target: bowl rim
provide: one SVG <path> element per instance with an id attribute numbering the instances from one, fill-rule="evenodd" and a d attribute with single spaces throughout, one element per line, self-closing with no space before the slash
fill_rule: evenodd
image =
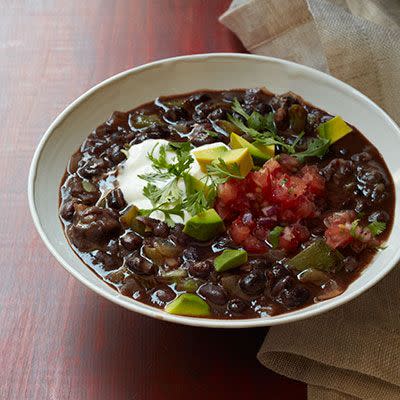
<path id="1" fill-rule="evenodd" d="M 383 116 L 387 123 L 391 125 L 400 139 L 400 128 L 386 112 L 365 95 L 348 84 L 334 77 L 313 68 L 293 62 L 273 57 L 241 53 L 220 52 L 214 53 L 192 54 L 161 59 L 137 66 L 114 75 L 93 86 L 69 104 L 52 122 L 38 143 L 30 165 L 28 180 L 28 200 L 30 212 L 36 229 L 47 248 L 61 265 L 73 276 L 87 287 L 103 297 L 129 310 L 154 318 L 180 324 L 192 326 L 214 328 L 243 328 L 279 325 L 302 320 L 324 313 L 350 301 L 369 289 L 384 277 L 387 273 L 393 269 L 400 257 L 400 251 L 397 252 L 391 261 L 363 286 L 351 292 L 346 291 L 331 302 L 322 302 L 320 308 L 309 310 L 306 306 L 303 313 L 294 314 L 290 312 L 273 317 L 265 317 L 245 319 L 221 319 L 203 318 L 174 315 L 132 299 L 128 302 L 122 294 L 116 295 L 107 292 L 99 286 L 97 286 L 69 265 L 53 246 L 43 229 L 35 203 L 35 185 L 38 166 L 42 155 L 42 151 L 53 132 L 64 120 L 69 114 L 74 109 L 100 89 L 116 81 L 146 69 L 157 67 L 161 65 L 184 61 L 230 58 L 272 62 L 298 69 L 332 82 L 334 85 L 352 92 Z M 100 279 L 97 275 L 95 279 Z"/>

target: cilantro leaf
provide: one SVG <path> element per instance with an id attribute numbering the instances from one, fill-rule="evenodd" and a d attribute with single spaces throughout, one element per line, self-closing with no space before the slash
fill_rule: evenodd
<path id="1" fill-rule="evenodd" d="M 219 137 L 218 133 L 215 132 L 210 130 L 205 130 L 205 134 L 206 132 L 210 137 L 218 139 Z"/>
<path id="2" fill-rule="evenodd" d="M 318 137 L 311 139 L 311 140 L 308 144 L 308 145 L 307 149 L 302 152 L 291 154 L 295 157 L 299 159 L 299 161 L 304 162 L 305 158 L 310 157 L 322 157 L 325 155 L 329 148 L 330 144 L 330 140 L 325 138 L 319 137 Z"/>
<path id="3" fill-rule="evenodd" d="M 372 232 L 373 236 L 377 236 L 384 232 L 386 228 L 386 224 L 385 222 L 375 221 L 371 223 L 366 227 Z"/>
<path id="4" fill-rule="evenodd" d="M 216 197 L 217 193 L 215 187 L 210 187 L 209 190 L 205 191 L 200 190 L 192 193 L 187 196 L 184 203 L 184 207 L 191 215 L 195 215 L 204 211 L 212 207 L 212 205 Z"/>
<path id="5" fill-rule="evenodd" d="M 229 167 L 222 158 L 218 158 L 218 162 L 214 162 L 207 166 L 207 172 L 214 178 L 218 178 L 218 184 L 226 182 L 229 178 L 239 179 L 241 180 L 245 178 L 241 174 L 239 165 L 236 163 L 230 164 Z"/>
<path id="6" fill-rule="evenodd" d="M 161 196 L 161 192 L 159 188 L 155 185 L 151 183 L 148 183 L 143 189 L 143 195 L 148 198 L 153 206 L 154 208 L 159 202 L 159 200 Z"/>
<path id="7" fill-rule="evenodd" d="M 247 126 L 240 120 L 236 118 L 229 114 L 228 115 L 228 120 L 235 125 L 242 131 L 247 134 L 254 139 L 255 142 L 265 145 L 269 146 L 270 145 L 278 145 L 285 149 L 289 154 L 294 153 L 295 151 L 292 145 L 285 143 L 283 139 L 276 134 L 275 132 L 271 131 L 260 132 L 257 130 Z"/>
<path id="8" fill-rule="evenodd" d="M 359 225 L 360 219 L 355 219 L 352 223 L 349 232 L 351 236 L 357 239 L 359 236 L 357 232 L 357 229 Z"/>
<path id="9" fill-rule="evenodd" d="M 192 147 L 190 143 L 186 142 L 170 142 L 168 145 L 160 146 L 157 155 L 154 147 L 148 156 L 152 163 L 153 172 L 139 175 L 139 177 L 148 182 L 143 189 L 144 196 L 148 198 L 152 204 L 152 208 L 140 210 L 141 214 L 148 216 L 154 212 L 159 211 L 163 213 L 167 224 L 173 227 L 174 223 L 172 216 L 176 215 L 183 219 L 185 210 L 192 215 L 197 214 L 207 209 L 212 207 L 217 195 L 217 185 L 221 182 L 208 176 L 203 190 L 195 190 L 189 178 L 189 172 L 193 159 L 190 153 Z M 235 173 L 240 173 L 238 166 L 228 166 L 224 163 L 221 168 L 225 168 L 233 177 Z M 180 182 L 184 182 L 185 192 L 181 189 Z M 176 153 L 172 158 L 168 152 Z"/>
<path id="10" fill-rule="evenodd" d="M 274 120 L 274 113 L 271 112 L 263 116 L 263 115 L 255 111 L 250 115 L 245 111 L 237 99 L 235 98 L 232 103 L 232 110 L 244 118 L 245 122 L 240 119 L 228 114 L 228 121 L 232 123 L 243 132 L 252 138 L 257 143 L 269 146 L 274 145 L 280 146 L 282 150 L 290 154 L 299 159 L 300 162 L 304 162 L 307 157 L 323 157 L 329 149 L 330 144 L 330 140 L 324 137 L 319 136 L 310 140 L 306 150 L 300 152 L 296 152 L 296 147 L 299 143 L 305 134 L 304 130 L 298 135 L 292 144 L 288 144 L 284 139 L 278 135 Z"/>
<path id="11" fill-rule="evenodd" d="M 153 212 L 158 211 L 162 211 L 160 212 L 164 213 L 166 224 L 171 227 L 175 225 L 175 223 L 172 218 L 173 215 L 178 216 L 183 219 L 184 217 L 184 213 L 180 205 L 177 205 L 171 208 L 159 207 L 155 207 L 151 209 L 140 209 L 139 211 L 140 215 L 146 216 L 150 216 Z"/>
<path id="12" fill-rule="evenodd" d="M 235 97 L 232 103 L 232 110 L 243 117 L 246 121 L 250 118 L 250 115 L 246 113 L 237 99 Z"/>
<path id="13" fill-rule="evenodd" d="M 247 120 L 247 125 L 251 128 L 255 130 L 262 130 L 264 123 L 263 119 L 265 118 L 259 113 L 255 111 L 254 111 Z"/>

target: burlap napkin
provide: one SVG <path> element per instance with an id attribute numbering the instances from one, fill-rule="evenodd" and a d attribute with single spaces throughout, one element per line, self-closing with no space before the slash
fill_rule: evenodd
<path id="1" fill-rule="evenodd" d="M 235 33 L 250 52 L 283 58 L 311 66 L 329 73 L 357 88 L 379 104 L 400 124 L 400 0 L 235 0 L 227 11 L 221 16 L 220 21 Z M 375 287 L 349 304 L 312 319 L 271 329 L 258 355 L 260 361 L 271 370 L 308 383 L 308 399 L 313 400 L 345 400 L 352 399 L 391 400 L 400 399 L 400 271 L 398 267 Z"/>

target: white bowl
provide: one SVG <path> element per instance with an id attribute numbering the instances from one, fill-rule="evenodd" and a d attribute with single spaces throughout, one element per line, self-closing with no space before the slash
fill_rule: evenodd
<path id="1" fill-rule="evenodd" d="M 369 99 L 349 85 L 316 70 L 284 60 L 252 55 L 223 53 L 196 55 L 172 58 L 147 64 L 116 75 L 95 86 L 72 103 L 53 122 L 43 137 L 35 153 L 30 170 L 28 193 L 31 213 L 38 232 L 48 248 L 65 269 L 88 287 L 104 297 L 130 310 L 160 319 L 188 325 L 209 327 L 238 328 L 275 325 L 299 320 L 325 312 L 351 300 L 375 284 L 394 267 L 400 256 L 400 240 L 399 203 L 396 203 L 395 221 L 386 249 L 378 254 L 357 280 L 353 282 L 343 294 L 335 298 L 295 311 L 272 317 L 235 320 L 208 319 L 171 315 L 122 295 L 110 287 L 83 264 L 68 244 L 58 217 L 58 199 L 59 185 L 69 158 L 92 130 L 103 122 L 115 110 L 126 111 L 162 95 L 170 95 L 194 91 L 200 89 L 227 89 L 265 86 L 275 93 L 283 93 L 290 90 L 302 96 L 311 103 L 343 118 L 360 129 L 363 134 L 380 150 L 393 176 L 396 188 L 396 196 L 399 196 L 400 158 L 398 154 L 400 147 L 400 130 L 390 117 Z"/>

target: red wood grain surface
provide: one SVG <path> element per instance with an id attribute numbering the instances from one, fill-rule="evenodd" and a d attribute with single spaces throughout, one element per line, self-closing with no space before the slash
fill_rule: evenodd
<path id="1" fill-rule="evenodd" d="M 135 399 L 139 400 L 150 399 L 306 399 L 306 390 L 304 385 L 274 374 L 261 366 L 256 359 L 256 353 L 266 333 L 265 329 L 241 330 L 206 330 L 174 325 L 140 316 L 114 305 L 87 289 L 60 267 L 44 246 L 33 227 L 27 205 L 26 193 L 27 173 L 34 149 L 48 125 L 67 104 L 94 84 L 118 72 L 155 59 L 184 54 L 223 51 L 244 51 L 239 42 L 216 19 L 227 7 L 231 0 L 58 0 L 4 1 L 0 3 L 0 188 L 0 399 Z"/>

